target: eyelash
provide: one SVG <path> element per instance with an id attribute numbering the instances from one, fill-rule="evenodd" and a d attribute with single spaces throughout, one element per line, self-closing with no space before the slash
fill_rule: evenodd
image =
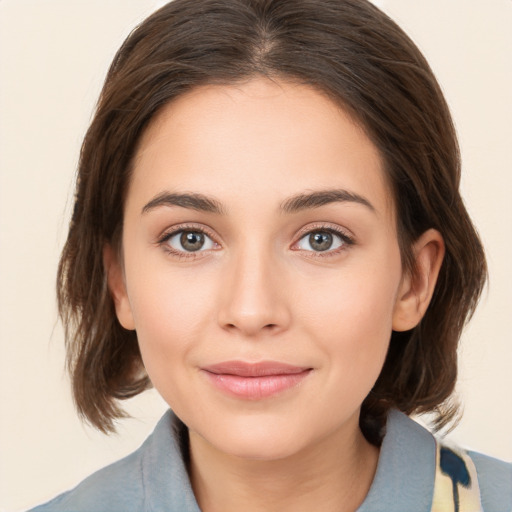
<path id="1" fill-rule="evenodd" d="M 199 255 L 199 254 L 206 251 L 189 252 L 183 251 L 178 251 L 172 248 L 167 242 L 174 236 L 183 232 L 201 233 L 211 239 L 215 245 L 220 245 L 215 240 L 215 238 L 213 234 L 203 226 L 185 224 L 177 226 L 170 231 L 166 232 L 157 240 L 157 244 L 161 246 L 167 253 L 179 259 L 189 259 L 187 260 L 196 259 Z"/>
<path id="2" fill-rule="evenodd" d="M 329 233 L 339 238 L 342 244 L 341 246 L 333 250 L 319 251 L 310 251 L 304 250 L 304 252 L 311 253 L 307 257 L 318 258 L 323 258 L 335 256 L 344 251 L 349 247 L 355 244 L 353 237 L 349 235 L 343 230 L 338 227 L 330 226 L 323 224 L 309 226 L 298 233 L 298 240 L 292 245 L 295 246 L 306 237 L 314 233 Z M 200 253 L 209 251 L 210 249 L 193 252 L 179 251 L 172 248 L 167 242 L 176 235 L 185 232 L 195 232 L 200 233 L 210 238 L 215 245 L 219 245 L 215 240 L 215 238 L 211 231 L 202 226 L 186 224 L 177 226 L 170 231 L 166 232 L 158 239 L 156 243 L 163 248 L 166 252 L 179 259 L 185 259 L 189 260 L 198 258 Z M 291 249 L 295 251 L 301 249 Z"/>
<path id="3" fill-rule="evenodd" d="M 329 249 L 325 251 L 303 251 L 309 253 L 307 257 L 318 258 L 326 258 L 336 256 L 345 251 L 351 246 L 355 244 L 354 238 L 345 231 L 337 226 L 322 224 L 315 225 L 310 225 L 299 232 L 297 241 L 293 245 L 295 246 L 306 237 L 314 233 L 329 233 L 339 238 L 341 242 L 341 246 L 335 249 Z"/>

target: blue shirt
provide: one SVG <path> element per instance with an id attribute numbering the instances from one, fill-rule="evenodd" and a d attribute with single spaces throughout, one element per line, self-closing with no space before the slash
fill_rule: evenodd
<path id="1" fill-rule="evenodd" d="M 32 512 L 201 512 L 194 496 L 173 426 L 176 420 L 172 412 L 168 411 L 159 422 L 154 431 L 139 449 L 125 458 L 94 473 L 75 488 L 36 508 Z M 436 459 L 436 441 L 430 432 L 405 415 L 397 411 L 391 411 L 388 418 L 386 433 L 382 445 L 375 477 L 367 496 L 357 512 L 430 512 L 432 505 Z M 512 512 L 512 464 L 479 454 L 469 452 L 478 474 L 483 510 L 487 512 Z"/>

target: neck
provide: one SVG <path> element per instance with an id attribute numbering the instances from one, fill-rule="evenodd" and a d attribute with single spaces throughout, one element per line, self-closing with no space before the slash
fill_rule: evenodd
<path id="1" fill-rule="evenodd" d="M 336 432 L 316 444 L 287 457 L 276 460 L 256 460 L 243 458 L 221 452 L 196 433 L 190 432 L 191 463 L 190 468 L 192 486 L 202 512 L 227 512 L 244 510 L 244 512 L 300 512 L 320 509 L 324 512 L 353 512 L 361 505 L 369 490 L 375 474 L 378 458 L 378 449 L 366 441 L 356 424 L 350 435 L 345 431 Z"/>

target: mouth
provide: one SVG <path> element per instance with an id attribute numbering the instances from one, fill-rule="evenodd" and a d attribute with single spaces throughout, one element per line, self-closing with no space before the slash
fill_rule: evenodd
<path id="1" fill-rule="evenodd" d="M 200 369 L 214 387 L 231 396 L 247 400 L 259 400 L 277 395 L 298 385 L 312 372 L 312 368 L 295 366 L 284 363 L 269 361 L 254 363 L 249 363 L 241 361 L 229 361 L 204 367 Z"/>

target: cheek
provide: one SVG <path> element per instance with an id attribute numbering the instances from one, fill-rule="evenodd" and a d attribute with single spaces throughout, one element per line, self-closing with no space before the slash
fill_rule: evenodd
<path id="1" fill-rule="evenodd" d="M 360 380 L 362 386 L 372 386 L 381 370 L 386 354 L 392 330 L 393 309 L 401 276 L 400 257 L 393 257 L 386 260 L 381 259 L 371 264 L 359 261 L 357 265 L 348 266 L 324 283 L 323 290 L 317 289 L 304 306 L 302 316 L 310 337 L 317 340 L 317 344 L 329 360 L 335 375 L 341 375 L 355 387 Z"/>
<path id="2" fill-rule="evenodd" d="M 211 317 L 213 287 L 205 279 L 198 279 L 193 270 L 189 272 L 173 272 L 168 269 L 153 266 L 150 271 L 141 271 L 134 273 L 128 292 L 140 347 L 147 371 L 153 381 L 158 380 L 158 373 L 176 365 L 192 349 L 199 338 L 199 334 L 205 330 L 207 319 Z"/>

